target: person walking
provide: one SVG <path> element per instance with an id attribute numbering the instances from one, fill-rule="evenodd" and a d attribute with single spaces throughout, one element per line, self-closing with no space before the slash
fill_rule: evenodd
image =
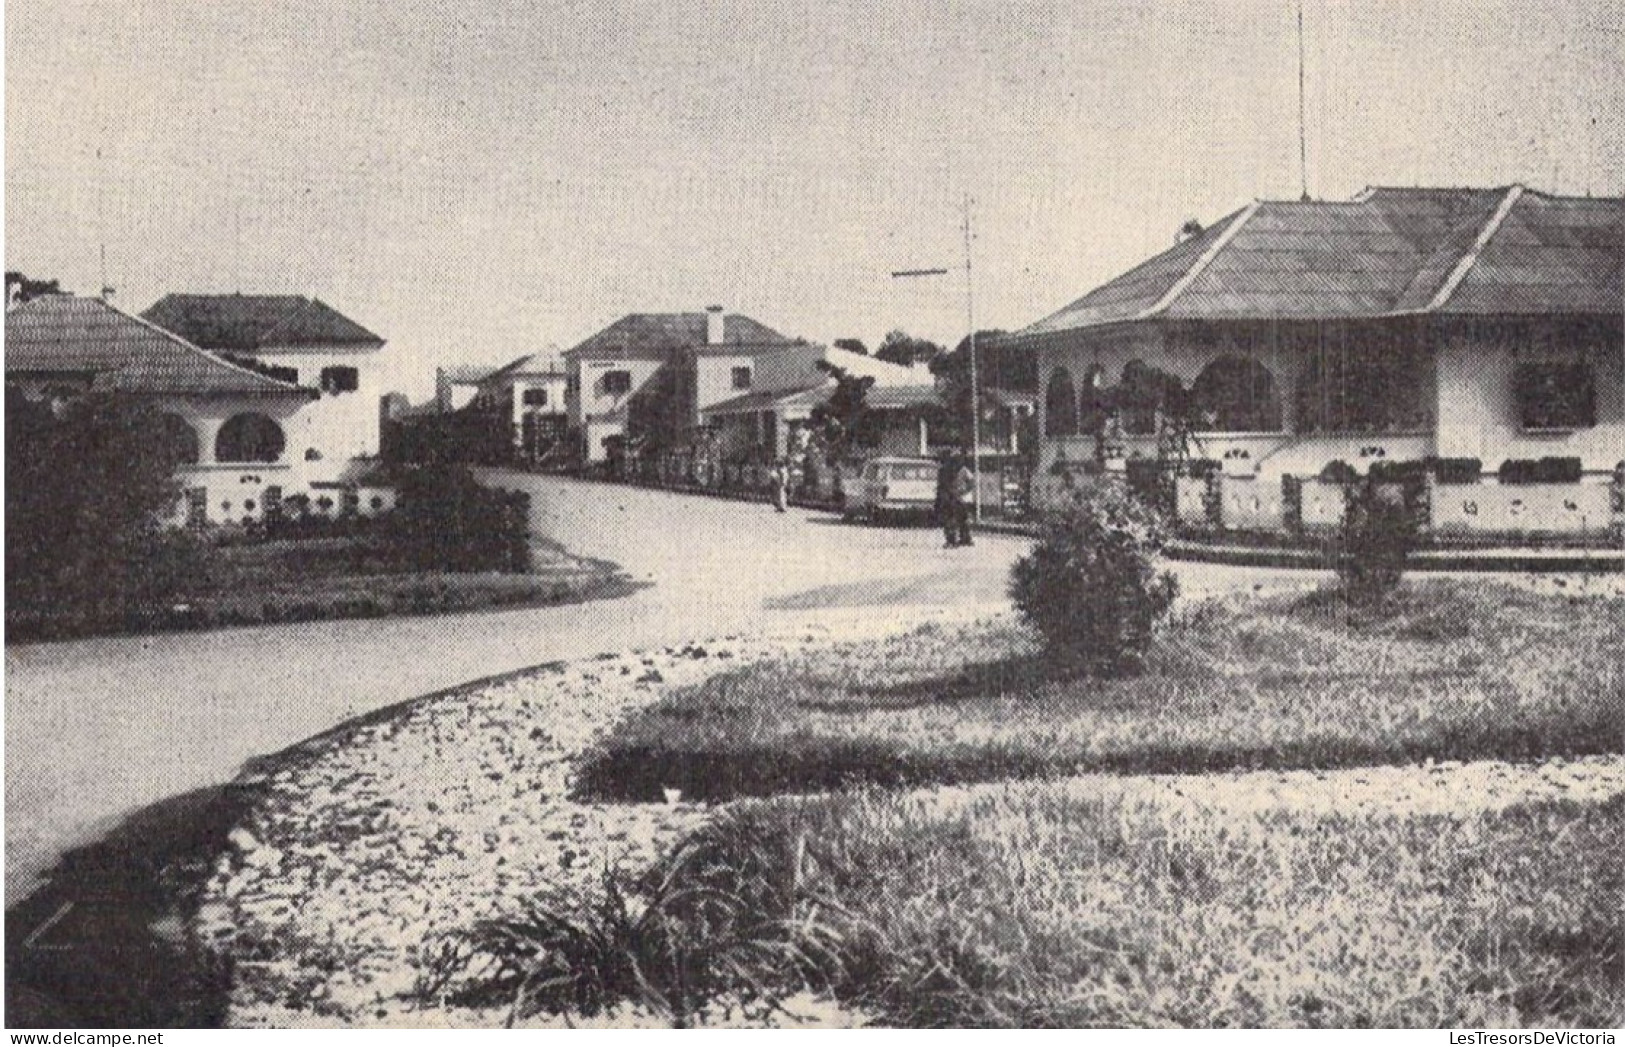
<path id="1" fill-rule="evenodd" d="M 780 458 L 775 461 L 770 477 L 772 488 L 772 497 L 775 510 L 780 513 L 785 513 L 787 509 L 789 477 L 789 472 L 785 459 Z"/>

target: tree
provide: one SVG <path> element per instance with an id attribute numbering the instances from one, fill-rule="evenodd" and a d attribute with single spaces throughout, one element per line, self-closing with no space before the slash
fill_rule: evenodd
<path id="1" fill-rule="evenodd" d="M 828 400 L 814 408 L 811 414 L 815 438 L 831 460 L 846 456 L 852 444 L 864 429 L 868 414 L 865 402 L 867 392 L 874 383 L 873 376 L 856 376 L 835 365 L 820 360 L 818 366 L 836 379 L 836 388 Z"/>
<path id="2" fill-rule="evenodd" d="M 936 442 L 969 447 L 972 440 L 970 420 L 972 408 L 970 352 L 970 340 L 967 335 L 951 352 L 943 352 L 929 360 L 929 370 L 939 380 L 944 405 L 938 417 L 931 419 Z M 997 339 L 1006 333 L 1002 330 L 989 329 L 977 331 L 977 382 L 982 391 L 1000 386 L 1002 354 L 997 347 Z M 1032 378 L 1036 384 L 1036 366 Z M 1011 388 L 1024 388 L 1018 384 Z"/>
<path id="3" fill-rule="evenodd" d="M 899 329 L 895 329 L 887 334 L 874 355 L 878 359 L 904 366 L 911 366 L 917 363 L 929 363 L 945 351 L 942 346 L 929 340 L 916 338 Z"/>
<path id="4" fill-rule="evenodd" d="M 6 571 L 9 615 L 107 618 L 124 614 L 177 592 L 192 564 L 188 544 L 165 526 L 179 499 L 181 489 L 173 474 L 179 460 L 161 413 L 151 406 L 110 394 L 93 394 L 68 402 L 57 414 L 47 405 L 29 402 L 17 389 L 8 387 L 6 429 Z"/>
<path id="5" fill-rule="evenodd" d="M 854 338 L 840 338 L 833 341 L 834 348 L 862 355 L 869 355 L 869 349 L 862 340 Z"/>
<path id="6" fill-rule="evenodd" d="M 26 302 L 38 297 L 63 293 L 57 279 L 43 280 L 30 279 L 18 271 L 6 271 L 5 276 L 8 303 L 12 298 L 13 288 L 16 288 L 16 302 L 21 303 Z"/>

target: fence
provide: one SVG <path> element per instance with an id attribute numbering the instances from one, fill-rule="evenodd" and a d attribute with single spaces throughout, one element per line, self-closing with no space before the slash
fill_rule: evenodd
<path id="1" fill-rule="evenodd" d="M 1520 544 L 1543 539 L 1588 544 L 1618 544 L 1625 539 L 1625 481 L 1616 476 L 1612 483 L 1561 483 L 1513 485 L 1429 483 L 1416 508 L 1425 535 L 1442 540 L 1502 540 Z M 1276 532 L 1289 535 L 1310 534 L 1336 529 L 1343 520 L 1348 489 L 1343 484 L 1317 479 L 1216 476 L 1205 478 L 1181 476 L 1176 483 L 1176 509 L 1179 526 L 1192 531 Z M 1394 484 L 1393 495 L 1401 498 L 1401 485 Z"/>

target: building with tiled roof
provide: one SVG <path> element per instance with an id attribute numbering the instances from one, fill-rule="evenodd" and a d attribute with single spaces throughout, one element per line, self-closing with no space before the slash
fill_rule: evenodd
<path id="1" fill-rule="evenodd" d="M 506 441 L 517 460 L 532 465 L 560 463 L 568 452 L 568 374 L 564 360 L 555 349 L 525 355 L 487 372 L 476 383 L 474 405 L 487 414 L 490 424 L 501 430 L 493 445 Z"/>
<path id="2" fill-rule="evenodd" d="M 1364 474 L 1375 461 L 1458 459 L 1455 475 L 1529 476 L 1531 460 L 1558 459 L 1566 464 L 1543 467 L 1605 485 L 1625 454 L 1625 354 L 1620 347 L 1625 288 L 1625 199 L 1564 197 L 1513 186 L 1494 189 L 1370 188 L 1349 201 L 1260 201 L 1238 210 L 1001 341 L 1003 346 L 1037 354 L 1042 384 L 1046 466 L 1104 459 L 1109 464 L 1168 452 L 1171 429 L 1192 458 L 1216 460 L 1230 476 L 1260 480 L 1264 513 L 1280 508 L 1280 477 L 1313 477 L 1336 461 Z M 1594 508 L 1575 508 L 1566 526 L 1601 526 Z"/>
<path id="3" fill-rule="evenodd" d="M 943 406 L 928 367 L 908 367 L 845 350 L 814 344 L 788 346 L 756 358 L 752 390 L 711 404 L 701 411 L 704 423 L 716 433 L 718 452 L 724 460 L 749 456 L 766 461 L 793 453 L 804 441 L 801 434 L 810 424 L 814 411 L 829 401 L 838 387 L 832 368 L 872 382 L 865 396 L 865 405 L 875 416 L 872 433 L 882 454 L 923 454 L 928 449 L 924 418 Z"/>
<path id="4" fill-rule="evenodd" d="M 642 427 L 668 442 L 676 442 L 701 423 L 701 412 L 711 405 L 753 389 L 756 359 L 799 343 L 747 316 L 726 313 L 719 305 L 700 313 L 630 313 L 562 354 L 567 374 L 568 421 L 580 453 L 589 463 L 607 460 L 610 441 L 624 437 L 634 411 L 639 414 Z"/>
<path id="5" fill-rule="evenodd" d="M 338 512 L 346 496 L 359 497 L 355 484 L 341 483 L 339 473 L 352 468 L 357 457 L 328 458 L 314 414 L 332 394 L 316 382 L 301 382 L 301 372 L 248 355 L 212 351 L 148 319 L 128 314 L 102 299 L 57 294 L 37 297 L 6 312 L 5 366 L 7 386 L 31 398 L 64 399 L 96 393 L 138 397 L 159 407 L 182 462 L 178 474 L 186 493 L 176 521 L 239 523 L 261 517 L 294 494 L 308 494 Z M 358 510 L 369 511 L 374 497 L 384 504 L 392 495 L 370 491 Z"/>
<path id="6" fill-rule="evenodd" d="M 310 391 L 315 398 L 295 419 L 304 457 L 302 469 L 311 483 L 343 485 L 352 461 L 376 459 L 380 453 L 383 386 L 380 355 L 385 340 L 318 298 L 283 294 L 218 294 L 176 293 L 165 296 L 142 313 L 143 319 L 215 354 L 275 373 Z"/>

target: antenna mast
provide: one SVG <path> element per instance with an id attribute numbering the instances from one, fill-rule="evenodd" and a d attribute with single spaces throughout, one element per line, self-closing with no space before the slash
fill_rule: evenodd
<path id="1" fill-rule="evenodd" d="M 1307 172 L 1306 122 L 1305 111 L 1305 63 L 1303 21 L 1303 0 L 1299 0 L 1297 8 L 1298 80 L 1298 131 L 1300 151 L 1300 171 L 1301 197 L 1304 201 L 1311 200 L 1308 189 Z"/>

